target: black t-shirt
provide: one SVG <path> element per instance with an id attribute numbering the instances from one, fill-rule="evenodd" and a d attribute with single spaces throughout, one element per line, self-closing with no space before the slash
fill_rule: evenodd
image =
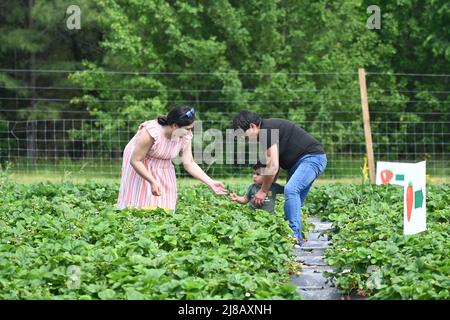
<path id="1" fill-rule="evenodd" d="M 301 157 L 307 154 L 323 154 L 325 153 L 321 145 L 317 140 L 304 130 L 291 121 L 283 119 L 274 118 L 272 119 L 263 119 L 261 123 L 260 129 L 267 129 L 260 131 L 259 142 L 263 151 L 275 144 L 276 143 L 276 134 L 273 138 L 275 141 L 272 141 L 272 130 L 274 129 L 278 129 L 278 146 L 280 167 L 288 171 L 297 161 Z M 267 146 L 264 142 L 267 136 Z"/>

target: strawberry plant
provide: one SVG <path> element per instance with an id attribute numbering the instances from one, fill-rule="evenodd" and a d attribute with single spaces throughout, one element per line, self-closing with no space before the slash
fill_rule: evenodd
<path id="1" fill-rule="evenodd" d="M 291 241 L 288 236 L 290 230 L 283 216 L 282 204 L 278 203 L 275 215 L 259 210 L 254 212 L 223 197 L 214 196 L 208 189 L 200 187 L 181 190 L 176 213 L 168 213 L 162 210 L 116 209 L 118 186 L 114 184 L 94 183 L 77 184 L 65 183 L 59 184 L 43 183 L 31 185 L 20 185 L 5 181 L 0 187 L 0 297 L 4 299 L 298 299 L 295 287 L 288 285 L 289 279 L 288 272 L 293 262 Z"/>
<path id="2" fill-rule="evenodd" d="M 450 207 L 450 185 L 427 187 L 427 231 L 415 235 L 405 236 L 402 231 L 403 223 L 403 189 L 395 186 L 387 185 L 382 186 L 366 185 L 359 186 L 349 185 L 328 185 L 312 190 L 307 203 L 307 211 L 317 212 L 322 218 L 332 221 L 334 226 L 330 234 L 333 245 L 326 253 L 326 261 L 334 268 L 334 272 L 328 274 L 345 293 L 355 292 L 365 295 L 369 295 L 371 299 L 450 299 L 450 293 Z"/>

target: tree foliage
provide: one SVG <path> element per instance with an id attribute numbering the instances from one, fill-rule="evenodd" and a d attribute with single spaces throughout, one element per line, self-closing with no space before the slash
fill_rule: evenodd
<path id="1" fill-rule="evenodd" d="M 196 107 L 202 119 L 229 121 L 230 114 L 246 108 L 268 115 L 289 118 L 301 124 L 307 122 L 309 131 L 324 133 L 319 139 L 326 145 L 329 152 L 338 152 L 362 140 L 360 101 L 357 69 L 363 66 L 369 74 L 367 78 L 370 109 L 378 112 L 371 117 L 376 121 L 407 121 L 418 123 L 424 120 L 448 120 L 448 115 L 424 116 L 421 112 L 447 112 L 449 106 L 448 77 L 404 76 L 389 73 L 448 74 L 450 65 L 449 22 L 450 4 L 444 0 L 424 2 L 416 0 L 378 1 L 381 12 L 381 30 L 368 30 L 367 25 L 369 1 L 355 0 L 339 1 L 253 0 L 244 1 L 222 0 L 190 0 L 180 1 L 158 0 L 101 0 L 96 2 L 78 1 L 82 11 L 82 30 L 67 30 L 65 25 L 67 1 L 35 2 L 31 8 L 27 1 L 7 2 L 0 14 L 0 61 L 2 68 L 25 69 L 57 69 L 84 70 L 68 74 L 0 72 L 0 94 L 9 97 L 29 97 L 67 99 L 72 101 L 0 101 L 1 106 L 10 109 L 36 108 L 58 110 L 57 117 L 63 117 L 66 110 L 87 110 L 93 118 L 112 120 L 102 133 L 106 135 L 125 127 L 127 120 L 145 120 L 165 112 L 176 104 L 190 104 Z M 0 118 L 35 118 L 36 113 L 18 113 L 0 112 Z M 73 86 L 81 90 L 42 90 L 30 88 L 30 84 L 38 86 Z M 399 126 L 390 129 L 389 141 L 406 132 Z M 387 152 L 395 152 L 391 146 L 385 146 Z M 376 131 L 385 130 L 374 123 Z M 322 122 L 332 123 L 324 128 Z"/>

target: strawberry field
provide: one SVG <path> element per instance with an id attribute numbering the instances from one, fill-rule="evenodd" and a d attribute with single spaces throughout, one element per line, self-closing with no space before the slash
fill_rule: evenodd
<path id="1" fill-rule="evenodd" d="M 328 275 L 344 292 L 369 295 L 371 299 L 450 299 L 450 185 L 433 186 L 427 187 L 427 231 L 415 235 L 403 236 L 403 188 L 388 186 L 362 185 L 329 185 L 317 189 L 309 195 L 308 211 L 332 222 L 335 226 L 330 235 L 333 245 L 326 253 L 326 262 L 335 269 Z"/>
<path id="2" fill-rule="evenodd" d="M 175 215 L 159 210 L 119 210 L 115 208 L 118 189 L 117 185 L 91 183 L 81 185 L 65 184 L 49 184 L 21 185 L 4 183 L 0 188 L 0 299 L 296 299 L 295 287 L 286 284 L 289 279 L 288 271 L 291 266 L 292 245 L 288 237 L 289 229 L 280 215 L 273 215 L 263 211 L 254 214 L 226 199 L 213 196 L 209 190 L 202 188 L 181 190 L 179 207 Z"/>
<path id="3" fill-rule="evenodd" d="M 223 197 L 214 196 L 208 189 L 202 187 L 180 188 L 177 213 L 173 214 L 159 210 L 115 209 L 118 184 L 88 182 L 83 184 L 63 183 L 16 184 L 3 179 L 0 188 L 0 299 L 299 299 L 295 286 L 289 284 L 289 272 L 297 267 L 289 236 L 290 230 L 283 218 L 282 196 L 278 201 L 275 215 L 261 211 L 254 212 Z M 393 186 L 347 185 L 334 184 L 311 189 L 304 212 L 304 233 L 310 228 L 308 215 L 314 215 L 333 222 L 334 227 L 331 232 L 332 247 L 326 251 L 326 261 L 335 270 L 328 275 L 344 293 L 365 295 L 373 299 L 450 299 L 450 206 L 450 185 L 430 186 L 427 192 L 428 231 L 412 236 L 402 236 L 403 209 L 402 191 Z M 235 191 L 242 192 L 246 187 L 228 186 Z"/>

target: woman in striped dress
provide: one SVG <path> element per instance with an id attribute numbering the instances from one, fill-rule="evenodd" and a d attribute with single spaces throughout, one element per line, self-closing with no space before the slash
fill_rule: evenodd
<path id="1" fill-rule="evenodd" d="M 194 108 L 183 106 L 172 109 L 167 116 L 145 122 L 141 124 L 138 131 L 125 147 L 123 158 L 121 181 L 118 199 L 118 208 L 122 209 L 127 207 L 138 208 L 152 208 L 157 207 L 175 210 L 177 197 L 176 175 L 172 159 L 179 155 L 185 170 L 195 178 L 208 185 L 218 196 L 228 193 L 223 184 L 210 178 L 195 162 L 192 155 L 192 129 L 194 125 L 195 115 Z"/>

